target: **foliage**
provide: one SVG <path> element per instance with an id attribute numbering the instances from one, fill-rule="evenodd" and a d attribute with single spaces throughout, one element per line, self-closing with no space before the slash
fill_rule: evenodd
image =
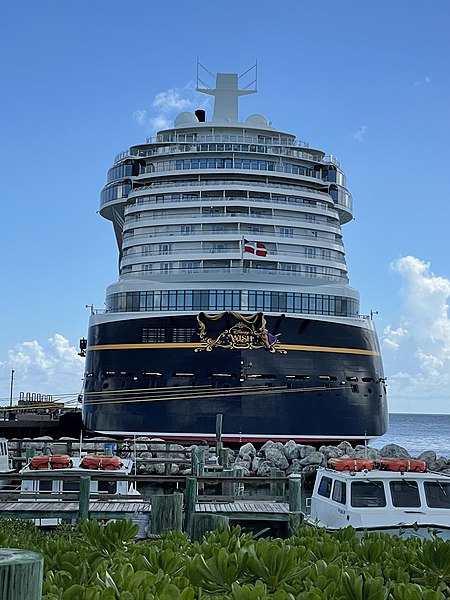
<path id="1" fill-rule="evenodd" d="M 238 527 L 209 533 L 199 542 L 191 543 L 184 533 L 173 532 L 158 540 L 135 541 L 136 527 L 129 521 L 119 521 L 102 524 L 95 521 L 84 522 L 76 527 L 63 526 L 52 532 L 41 532 L 30 522 L 5 519 L 0 521 L 0 547 L 29 548 L 42 553 L 46 557 L 42 600 L 247 600 L 442 600 L 450 597 L 450 543 L 437 538 L 429 540 L 371 533 L 359 538 L 354 529 L 349 528 L 329 534 L 324 530 L 301 526 L 287 539 L 253 539 L 251 535 L 242 533 Z"/>

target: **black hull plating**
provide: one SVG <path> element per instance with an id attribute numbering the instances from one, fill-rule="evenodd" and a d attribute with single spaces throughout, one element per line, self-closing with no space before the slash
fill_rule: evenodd
<path id="1" fill-rule="evenodd" d="M 214 437 L 216 414 L 223 413 L 223 434 L 225 439 L 261 441 L 269 439 L 315 441 L 370 438 L 382 435 L 387 430 L 388 418 L 384 378 L 376 335 L 371 331 L 357 326 L 314 320 L 266 316 L 269 331 L 280 333 L 280 340 L 287 353 L 271 352 L 264 349 L 235 349 L 215 348 L 211 351 L 194 352 L 194 345 L 200 345 L 198 334 L 193 334 L 189 344 L 175 344 L 173 331 L 180 328 L 199 330 L 195 315 L 151 318 L 131 319 L 90 326 L 89 332 L 83 419 L 86 428 L 93 431 L 164 436 L 168 439 L 196 439 Z M 142 344 L 142 330 L 149 327 L 163 329 L 165 344 Z"/>

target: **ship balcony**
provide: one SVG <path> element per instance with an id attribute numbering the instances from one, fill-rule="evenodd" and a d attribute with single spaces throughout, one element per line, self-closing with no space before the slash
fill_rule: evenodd
<path id="1" fill-rule="evenodd" d="M 336 201 L 332 199 L 329 193 L 312 187 L 291 184 L 284 182 L 275 182 L 247 181 L 228 179 L 175 180 L 168 180 L 166 181 L 155 181 L 141 187 L 135 187 L 128 195 L 129 200 L 130 199 L 149 194 L 160 194 L 166 192 L 173 194 L 176 192 L 190 194 L 199 192 L 203 195 L 206 189 L 210 189 L 215 192 L 219 189 L 222 190 L 233 190 L 253 192 L 268 192 L 273 194 L 282 195 L 284 191 L 292 195 L 297 194 L 301 195 L 308 199 L 321 201 L 329 205 L 333 210 Z M 179 201 L 192 201 L 192 197 L 184 199 L 180 196 Z M 226 201 L 226 193 L 222 199 Z M 153 198 L 150 202 L 156 202 Z"/>
<path id="2" fill-rule="evenodd" d="M 341 225 L 329 223 L 318 218 L 312 221 L 311 215 L 299 213 L 300 214 L 283 214 L 277 215 L 239 212 L 241 211 L 229 212 L 230 208 L 228 204 L 228 211 L 219 214 L 197 213 L 193 214 L 181 210 L 179 214 L 171 213 L 161 215 L 141 213 L 135 216 L 127 214 L 125 218 L 125 229 L 129 228 L 142 227 L 148 225 L 155 226 L 161 223 L 183 224 L 195 222 L 205 231 L 205 224 L 217 224 L 218 228 L 223 223 L 224 231 L 226 232 L 231 222 L 237 222 L 242 227 L 256 219 L 260 225 L 271 224 L 274 220 L 277 226 L 281 226 L 285 224 L 293 225 L 295 223 L 299 227 L 313 228 L 326 232 L 341 234 Z"/>
<path id="3" fill-rule="evenodd" d="M 349 281 L 347 276 L 341 276 L 315 273 L 311 272 L 286 271 L 253 267 L 235 267 L 196 268 L 175 268 L 166 270 L 122 272 L 118 281 L 139 280 L 148 280 L 159 281 L 165 285 L 171 283 L 177 283 L 192 282 L 192 275 L 197 275 L 196 281 L 203 284 L 207 282 L 223 282 L 227 281 L 248 283 L 252 282 L 261 284 L 263 281 L 271 284 L 280 283 L 302 286 L 314 286 L 332 283 L 347 285 Z"/>

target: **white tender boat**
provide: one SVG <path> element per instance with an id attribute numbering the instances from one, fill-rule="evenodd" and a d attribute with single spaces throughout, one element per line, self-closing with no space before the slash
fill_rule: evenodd
<path id="1" fill-rule="evenodd" d="M 24 475 L 35 473 L 43 474 L 43 478 L 30 477 L 30 479 L 23 479 L 21 485 L 21 491 L 24 500 L 30 501 L 30 494 L 33 500 L 40 501 L 39 493 L 46 494 L 46 502 L 57 502 L 64 498 L 64 494 L 78 492 L 80 488 L 80 476 L 85 475 L 91 476 L 90 487 L 90 496 L 98 500 L 126 502 L 128 496 L 133 496 L 133 501 L 142 499 L 141 494 L 123 476 L 133 474 L 134 461 L 130 458 L 87 454 L 83 456 L 73 457 L 66 455 L 40 455 L 33 457 L 27 465 L 19 472 Z M 57 519 L 36 519 L 35 524 L 39 526 L 55 526 L 61 521 Z M 140 526 L 138 537 L 144 537 L 144 525 L 139 515 L 135 515 L 132 520 Z M 108 473 L 108 477 L 96 479 L 92 477 L 100 472 Z M 49 495 L 55 495 L 54 501 Z"/>
<path id="2" fill-rule="evenodd" d="M 384 459 L 379 463 L 364 459 L 335 459 L 329 463 L 329 468 L 319 468 L 310 502 L 310 513 L 304 520 L 309 524 L 326 528 L 331 531 L 351 526 L 358 531 L 375 531 L 393 534 L 415 535 L 429 537 L 435 534 L 450 540 L 450 476 L 442 473 L 427 472 L 424 462 L 416 460 L 394 459 Z"/>

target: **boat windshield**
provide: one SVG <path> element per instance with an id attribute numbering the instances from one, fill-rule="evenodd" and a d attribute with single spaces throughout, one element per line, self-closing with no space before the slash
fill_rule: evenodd
<path id="1" fill-rule="evenodd" d="M 391 481 L 389 484 L 392 500 L 393 507 L 420 507 L 421 504 L 420 499 L 418 485 L 416 481 L 408 480 L 401 480 L 397 481 Z"/>
<path id="2" fill-rule="evenodd" d="M 356 481 L 351 483 L 351 506 L 353 507 L 364 508 L 382 507 L 386 506 L 386 501 L 383 483 L 381 481 L 367 480 L 362 481 Z"/>
<path id="3" fill-rule="evenodd" d="M 439 508 L 450 509 L 450 482 L 435 481 L 433 482 L 425 482 L 424 485 L 427 505 L 431 508 Z"/>

